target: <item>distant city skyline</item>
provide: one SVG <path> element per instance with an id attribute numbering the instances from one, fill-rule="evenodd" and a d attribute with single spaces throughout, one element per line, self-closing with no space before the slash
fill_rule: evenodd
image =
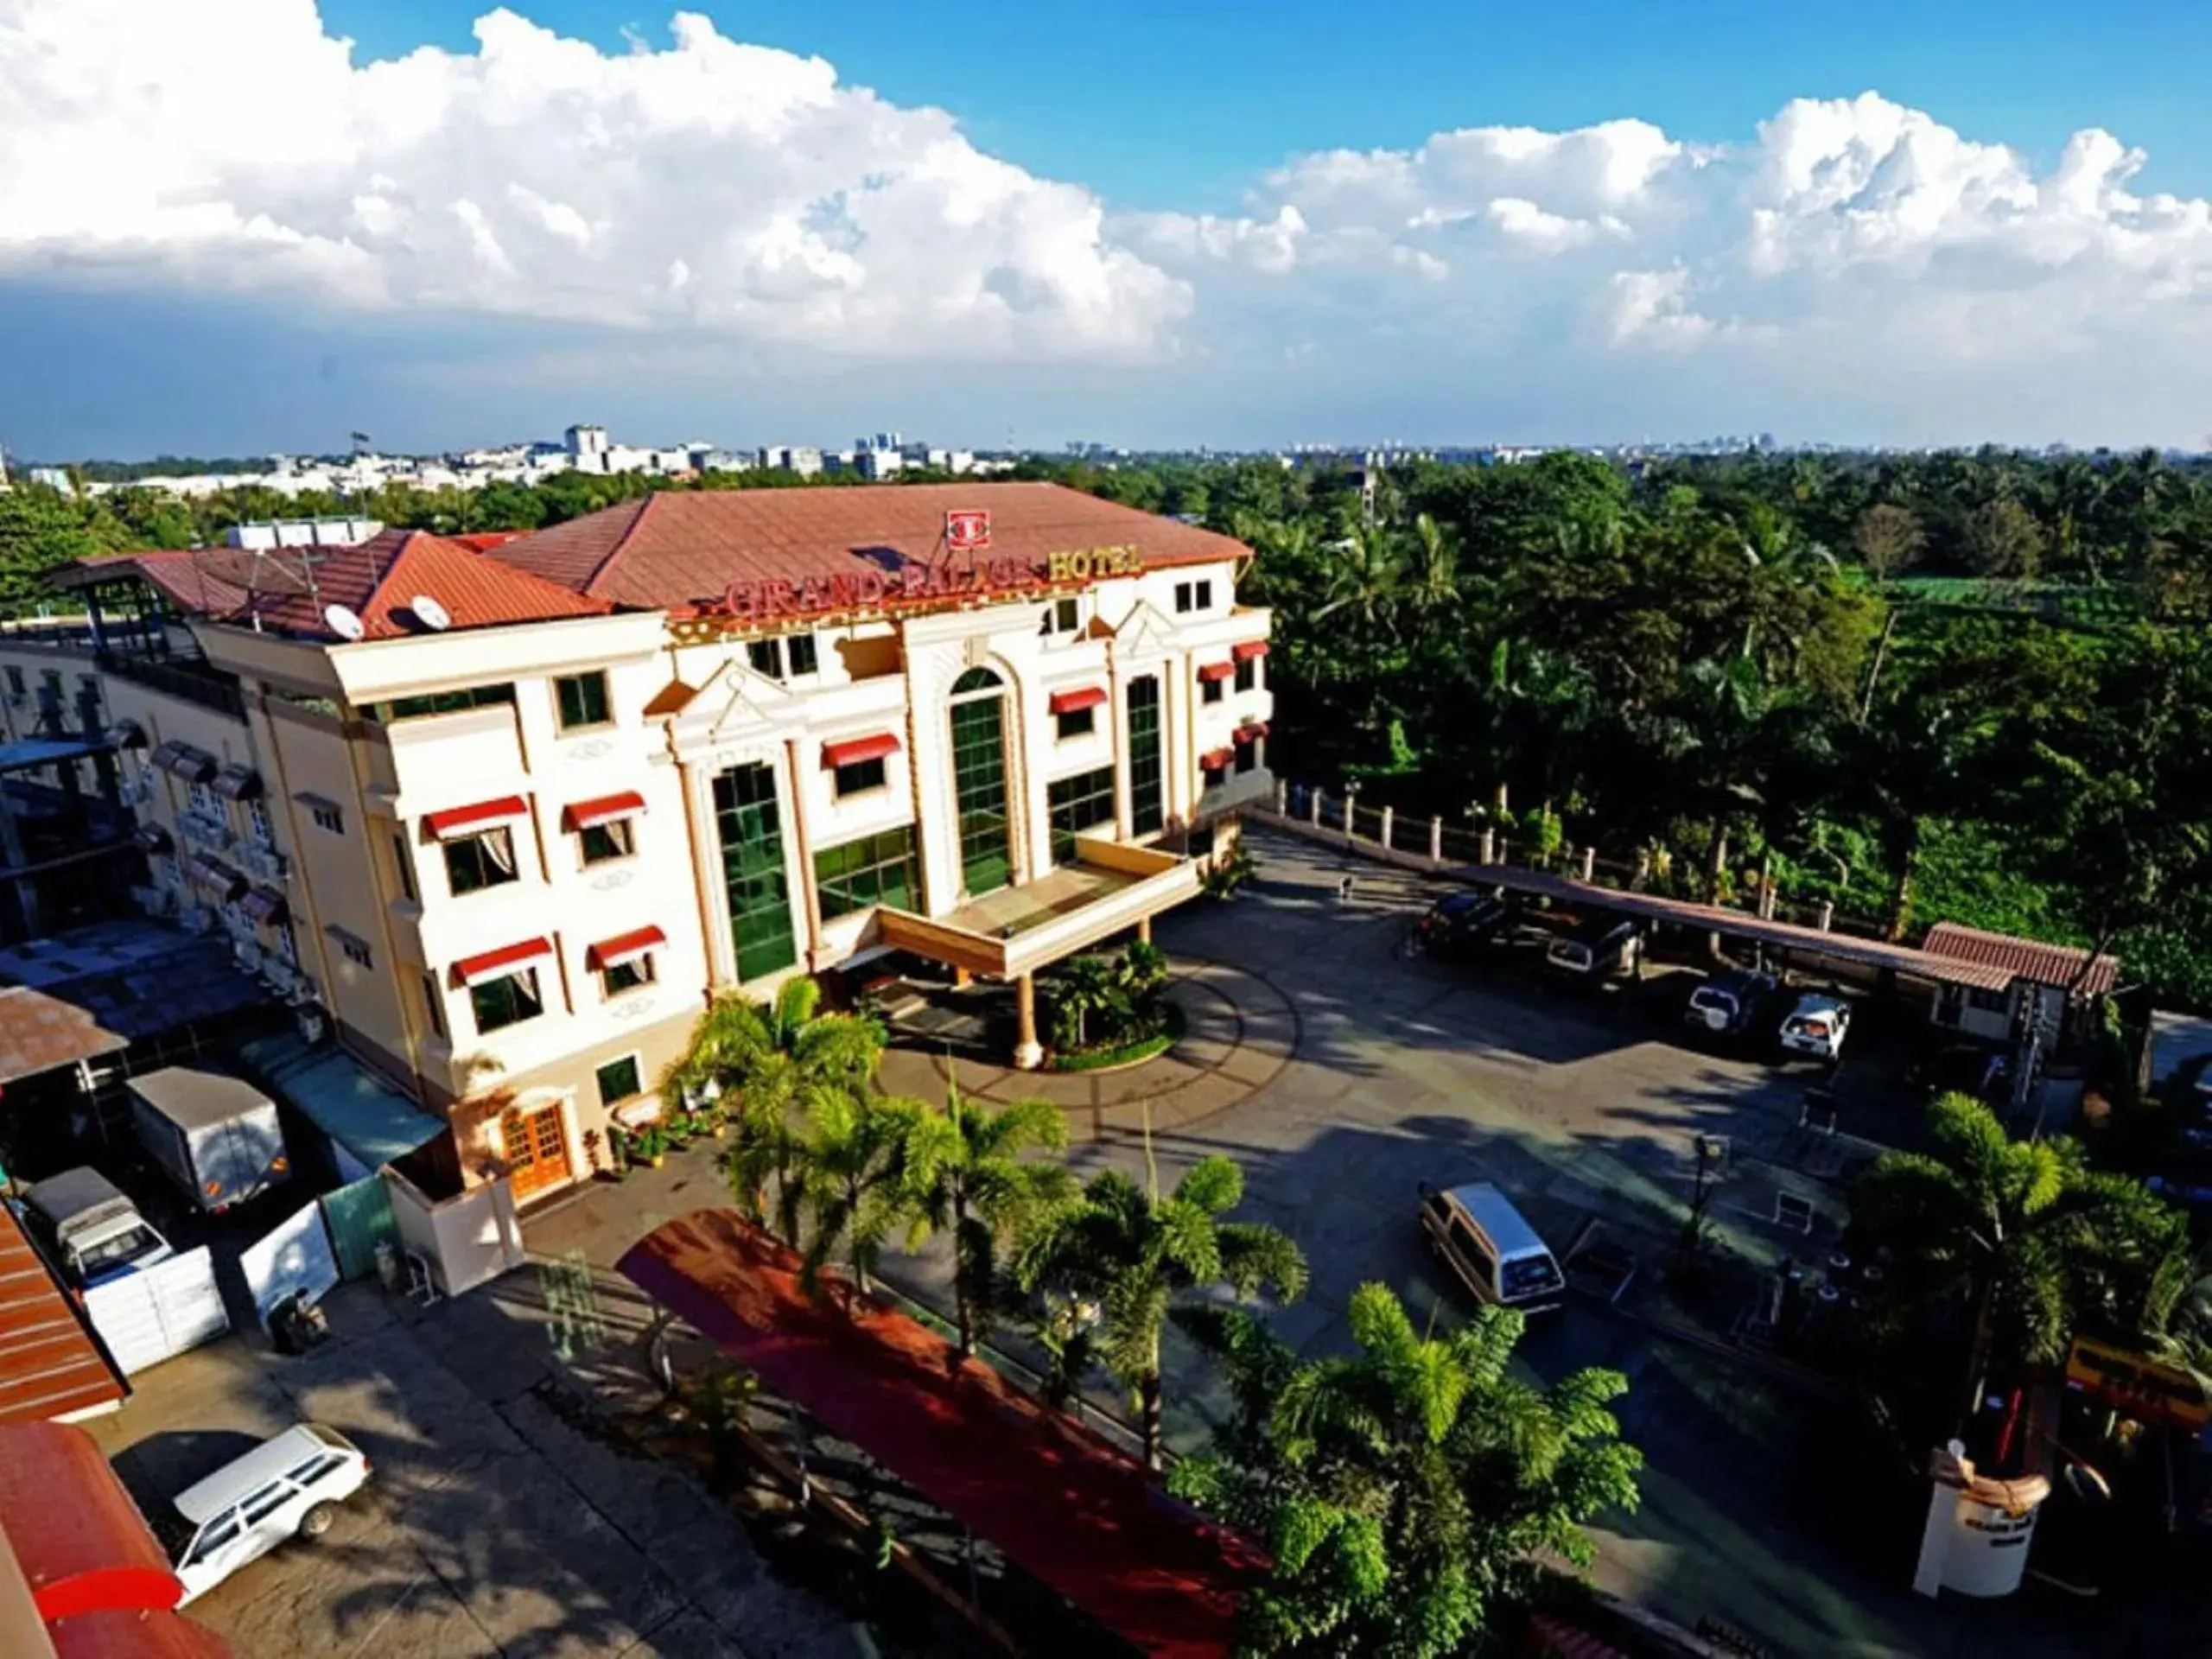
<path id="1" fill-rule="evenodd" d="M 1599 445 L 1770 429 L 1803 444 L 2204 447 L 2212 427 L 2212 156 L 2193 82 L 2212 15 L 2155 3 L 2125 34 L 2055 5 L 1859 8 L 1848 23 L 1687 0 L 1656 15 L 1611 0 L 1479 16 L 1423 1 L 1373 30 L 1302 0 L 1254 19 L 1141 1 L 1003 17 L 957 0 L 925 29 L 877 0 L 823 15 L 784 2 L 641 17 L 601 0 L 523 0 L 519 10 L 410 0 L 0 0 L 0 332 L 10 343 L 0 443 L 40 459 L 336 448 L 356 429 L 415 454 L 539 430 L 549 410 L 575 410 L 652 441 L 810 442 L 890 422 L 976 449 L 1052 449 L 1074 433 L 1126 448 L 1275 448 L 1306 441 Z"/>

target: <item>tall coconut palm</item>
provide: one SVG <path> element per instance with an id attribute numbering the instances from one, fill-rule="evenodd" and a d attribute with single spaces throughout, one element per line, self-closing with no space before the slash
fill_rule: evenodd
<path id="1" fill-rule="evenodd" d="M 971 1356 L 985 1333 L 995 1302 L 1000 1242 L 1072 1197 L 1075 1179 L 1059 1162 L 1026 1159 L 1032 1151 L 1058 1154 L 1068 1141 L 1065 1121 L 1058 1107 L 1034 1098 L 995 1109 L 963 1100 L 956 1076 L 949 1084 L 944 1109 L 923 1113 L 908 1143 L 906 1175 L 910 1219 L 909 1249 L 933 1232 L 950 1231 L 953 1239 L 956 1318 L 960 1354 Z"/>
<path id="2" fill-rule="evenodd" d="M 827 1085 L 809 1090 L 794 1153 L 811 1228 L 805 1255 L 805 1275 L 810 1280 L 842 1245 L 855 1289 L 868 1293 L 883 1243 L 906 1223 L 912 1213 L 909 1172 L 915 1139 L 928 1109 L 918 1101 L 877 1096 L 868 1090 Z"/>
<path id="3" fill-rule="evenodd" d="M 734 1198 L 750 1220 L 772 1225 L 788 1244 L 798 1246 L 806 1190 L 800 1165 L 799 1118 L 807 1098 L 822 1089 L 855 1090 L 867 1087 L 881 1054 L 881 1033 L 873 1021 L 855 1015 L 818 1014 L 820 988 L 810 979 L 787 981 L 772 1003 L 760 1004 L 734 995 L 717 998 L 702 1017 L 685 1052 L 663 1075 L 658 1091 L 670 1110 L 683 1110 L 706 1096 L 734 1102 L 733 1143 L 721 1160 Z"/>
<path id="4" fill-rule="evenodd" d="M 2049 1363 L 2062 1357 L 2094 1283 L 2143 1268 L 2145 1278 L 2174 1247 L 2180 1235 L 2179 1217 L 2132 1178 L 2091 1170 L 2081 1145 L 2066 1137 L 2015 1142 L 1987 1105 L 1964 1094 L 1946 1094 L 1929 1108 L 1933 1154 L 1888 1152 L 1861 1178 L 1853 1195 L 1853 1217 L 1897 1256 L 1899 1294 L 1922 1302 L 1961 1300 L 1969 1311 L 1969 1336 L 1961 1396 L 1967 1416 L 1978 1409 L 1990 1371 L 1999 1363 Z"/>
<path id="5" fill-rule="evenodd" d="M 1304 1294 L 1307 1266 L 1295 1243 L 1272 1226 L 1222 1219 L 1242 1200 L 1242 1169 L 1226 1157 L 1213 1156 L 1195 1164 L 1166 1197 L 1112 1170 L 1092 1178 L 1077 1200 L 1043 1217 L 1019 1253 L 1016 1274 L 1024 1290 L 1075 1298 L 1099 1310 L 1094 1349 L 1108 1371 L 1134 1395 L 1141 1410 L 1143 1452 L 1148 1466 L 1160 1467 L 1162 1421 L 1161 1340 L 1170 1308 L 1180 1292 L 1225 1287 L 1242 1297 L 1269 1289 L 1286 1302 Z"/>
<path id="6" fill-rule="evenodd" d="M 1487 1306 L 1463 1328 L 1422 1334 L 1388 1287 L 1370 1283 L 1355 1291 L 1349 1310 L 1355 1353 L 1304 1363 L 1242 1309 L 1189 1308 L 1178 1319 L 1225 1367 L 1236 1406 L 1233 1420 L 1213 1449 L 1177 1466 L 1171 1485 L 1265 1539 L 1275 1560 L 1270 1581 L 1247 1601 L 1248 1644 L 1255 1650 L 1437 1656 L 1459 1652 L 1504 1604 L 1527 1595 L 1548 1555 L 1586 1563 L 1592 1553 L 1582 1525 L 1608 1508 L 1634 1509 L 1641 1455 L 1621 1442 L 1610 1403 L 1627 1389 L 1618 1373 L 1586 1370 L 1543 1389 L 1511 1377 L 1507 1368 L 1524 1322 L 1518 1313 Z"/>

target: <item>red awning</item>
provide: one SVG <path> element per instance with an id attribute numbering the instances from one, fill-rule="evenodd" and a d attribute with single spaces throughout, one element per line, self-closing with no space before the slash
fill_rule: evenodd
<path id="1" fill-rule="evenodd" d="M 1268 728 L 1266 722 L 1253 721 L 1238 728 L 1234 735 L 1237 744 L 1247 744 L 1268 735 Z"/>
<path id="2" fill-rule="evenodd" d="M 1233 660 L 1240 662 L 1263 658 L 1268 653 L 1268 643 L 1264 640 L 1239 643 L 1232 647 L 1231 654 Z"/>
<path id="3" fill-rule="evenodd" d="M 881 733 L 865 737 L 823 744 L 822 762 L 826 769 L 834 769 L 884 758 L 898 751 L 901 747 L 898 736 L 890 733 Z"/>
<path id="4" fill-rule="evenodd" d="M 572 832 L 599 826 L 613 821 L 642 813 L 645 805 L 643 797 L 636 791 L 625 791 L 570 804 L 564 810 L 565 828 Z"/>
<path id="5" fill-rule="evenodd" d="M 649 925 L 591 945 L 587 951 L 588 964 L 595 971 L 637 959 L 666 943 L 666 936 L 660 927 Z"/>
<path id="6" fill-rule="evenodd" d="M 1244 1539 L 1168 1496 L 1138 1463 L 1070 1418 L 1048 1411 L 978 1360 L 961 1361 L 953 1345 L 911 1318 L 866 1300 L 810 1293 L 799 1255 L 730 1210 L 702 1211 L 664 1224 L 634 1245 L 617 1264 L 625 1275 L 842 1440 L 1141 1652 L 1169 1659 L 1224 1659 L 1235 1647 L 1236 1601 L 1264 1570 L 1264 1560 Z"/>
<path id="7" fill-rule="evenodd" d="M 454 976 L 463 986 L 471 986 L 505 975 L 537 957 L 550 955 L 552 948 L 549 940 L 541 937 L 458 961 L 453 966 Z"/>
<path id="8" fill-rule="evenodd" d="M 80 1428 L 55 1423 L 28 1422 L 0 1427 L 0 1527 L 29 1586 L 40 1616 L 49 1622 L 101 1609 L 173 1610 L 182 1596 L 182 1586 L 134 1503 L 93 1440 Z"/>
<path id="9" fill-rule="evenodd" d="M 1234 760 L 1233 748 L 1222 748 L 1203 754 L 1200 758 L 1200 766 L 1206 770 L 1217 770 L 1225 769 L 1232 764 Z"/>
<path id="10" fill-rule="evenodd" d="M 434 839 L 443 840 L 454 836 L 475 833 L 501 823 L 528 817 L 529 806 L 522 798 L 511 796 L 427 814 L 424 822 Z"/>
<path id="11" fill-rule="evenodd" d="M 1234 673 L 1234 664 L 1230 661 L 1202 665 L 1198 671 L 1198 677 L 1203 681 L 1215 681 L 1230 677 Z"/>
<path id="12" fill-rule="evenodd" d="M 1057 693 L 1050 698 L 1050 712 L 1055 715 L 1091 709 L 1104 703 L 1108 699 L 1108 692 L 1103 687 L 1089 687 Z"/>

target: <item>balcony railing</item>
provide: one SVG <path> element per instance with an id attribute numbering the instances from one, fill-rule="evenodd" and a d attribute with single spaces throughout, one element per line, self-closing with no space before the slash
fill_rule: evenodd
<path id="1" fill-rule="evenodd" d="M 95 656 L 100 671 L 213 710 L 243 723 L 245 715 L 243 691 L 236 677 L 210 667 L 174 661 L 159 661 L 104 650 Z"/>

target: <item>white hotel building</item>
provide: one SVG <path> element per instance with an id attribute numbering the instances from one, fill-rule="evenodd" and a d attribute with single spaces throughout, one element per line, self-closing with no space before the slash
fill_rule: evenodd
<path id="1" fill-rule="evenodd" d="M 72 678 L 97 679 L 158 902 L 230 936 L 278 984 L 328 1013 L 338 1042 L 452 1124 L 452 1179 L 464 1185 L 506 1171 L 526 1198 L 605 1166 L 608 1124 L 650 1113 L 654 1082 L 715 995 L 768 995 L 787 975 L 846 969 L 849 988 L 898 951 L 1016 987 L 1021 1065 L 1039 1063 L 1033 975 L 1194 894 L 1219 827 L 1274 787 L 1266 763 L 1268 613 L 1236 602 L 1247 550 L 1229 538 L 1046 484 L 661 493 L 546 531 L 510 539 L 393 531 L 317 558 L 230 550 L 128 555 L 73 567 L 61 579 L 85 595 L 99 645 Z M 54 652 L 0 639 L 0 666 L 53 675 Z"/>

